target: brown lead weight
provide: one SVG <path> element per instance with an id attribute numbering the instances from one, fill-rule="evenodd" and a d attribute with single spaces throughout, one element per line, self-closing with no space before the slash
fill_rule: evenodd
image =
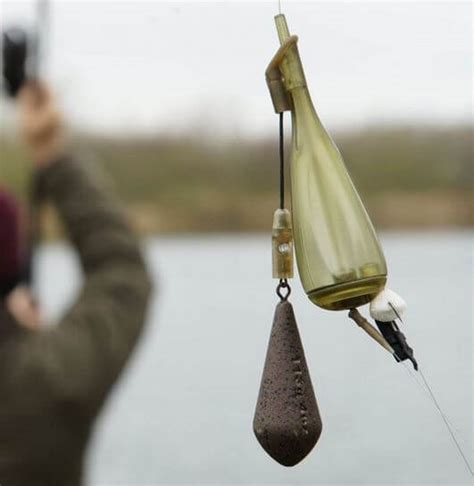
<path id="1" fill-rule="evenodd" d="M 322 423 L 294 314 L 291 303 L 284 300 L 277 304 L 270 338 L 253 425 L 255 435 L 262 447 L 271 457 L 284 466 L 294 466 L 307 456 L 319 439 L 322 429 Z"/>

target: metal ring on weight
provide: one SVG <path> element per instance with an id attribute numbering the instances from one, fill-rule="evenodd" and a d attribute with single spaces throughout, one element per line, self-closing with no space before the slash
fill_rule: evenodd
<path id="1" fill-rule="evenodd" d="M 277 287 L 276 292 L 279 297 L 282 301 L 287 301 L 291 293 L 291 288 L 286 279 L 281 279 Z"/>

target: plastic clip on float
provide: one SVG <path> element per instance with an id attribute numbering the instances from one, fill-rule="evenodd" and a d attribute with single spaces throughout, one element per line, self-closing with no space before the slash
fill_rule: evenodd
<path id="1" fill-rule="evenodd" d="M 319 307 L 329 310 L 349 310 L 349 317 L 372 338 L 399 361 L 410 359 L 417 368 L 413 353 L 395 322 L 407 307 L 399 296 L 385 288 L 387 277 L 387 268 L 383 252 L 369 217 L 351 180 L 340 153 L 319 119 L 312 102 L 298 50 L 298 37 L 290 35 L 284 14 L 275 16 L 276 27 L 281 45 L 266 70 L 266 79 L 276 114 L 280 114 L 280 208 L 275 212 L 273 230 L 273 277 L 280 280 L 276 291 L 281 300 L 277 305 L 254 418 L 254 432 L 259 442 L 269 455 L 284 466 L 293 466 L 302 460 L 312 449 L 320 437 L 322 424 L 292 306 L 287 300 L 291 290 L 287 280 L 293 276 L 292 260 L 293 241 L 300 278 L 308 298 Z M 284 111 L 292 111 L 292 143 L 291 178 L 292 212 L 284 208 L 283 115 Z M 356 308 L 371 302 L 371 314 L 377 324 L 379 330 L 360 314 Z"/>

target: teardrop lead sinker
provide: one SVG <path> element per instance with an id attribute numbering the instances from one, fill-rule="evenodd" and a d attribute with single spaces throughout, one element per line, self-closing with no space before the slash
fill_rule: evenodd
<path id="1" fill-rule="evenodd" d="M 255 435 L 264 450 L 275 460 L 285 466 L 294 466 L 307 456 L 319 439 L 322 429 L 322 423 L 292 306 L 288 301 L 282 301 L 277 305 L 267 353 L 253 425 Z"/>

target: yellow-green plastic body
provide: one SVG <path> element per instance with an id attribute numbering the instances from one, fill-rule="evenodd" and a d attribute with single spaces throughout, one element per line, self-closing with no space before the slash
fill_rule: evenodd
<path id="1" fill-rule="evenodd" d="M 305 291 L 312 302 L 325 309 L 334 310 L 350 309 L 367 303 L 385 286 L 387 271 L 384 255 L 369 217 L 351 180 L 340 153 L 319 119 L 312 102 L 296 44 L 288 50 L 280 66 L 285 87 L 290 95 L 293 127 L 291 175 L 293 225 L 296 258 L 300 277 Z M 281 44 L 290 36 L 284 16 L 280 15 L 275 18 Z"/>

